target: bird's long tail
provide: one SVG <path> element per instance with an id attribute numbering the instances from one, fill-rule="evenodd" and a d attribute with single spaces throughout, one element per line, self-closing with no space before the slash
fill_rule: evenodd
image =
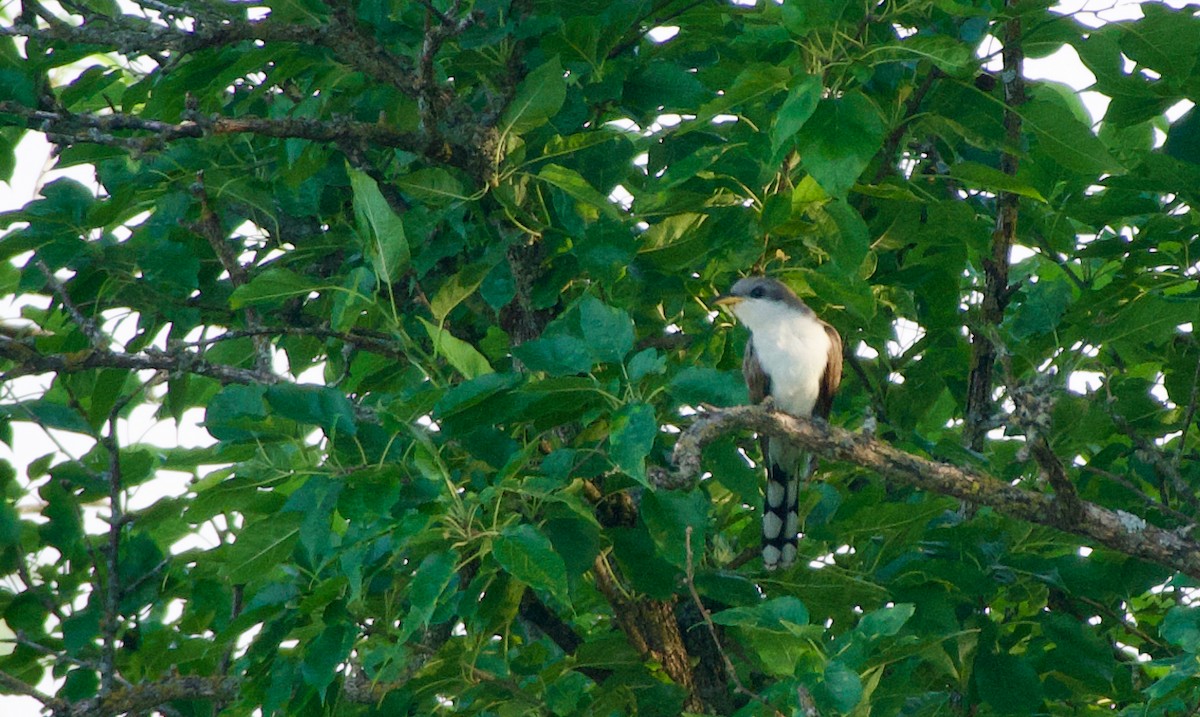
<path id="1" fill-rule="evenodd" d="M 768 465 L 762 524 L 762 555 L 765 568 L 771 570 L 781 567 L 786 568 L 794 562 L 797 550 L 799 519 L 799 489 L 801 481 L 808 479 L 814 469 L 812 456 L 802 453 L 793 460 L 780 460 L 774 455 L 767 461 Z M 791 464 L 786 467 L 780 463 Z"/>

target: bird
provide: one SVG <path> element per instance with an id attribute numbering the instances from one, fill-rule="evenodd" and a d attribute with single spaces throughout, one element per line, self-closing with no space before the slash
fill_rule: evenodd
<path id="1" fill-rule="evenodd" d="M 794 416 L 828 418 L 834 397 L 842 378 L 843 342 L 836 329 L 821 319 L 787 285 L 772 277 L 752 276 L 737 280 L 728 293 L 717 297 L 714 303 L 729 310 L 751 332 L 744 353 L 743 374 L 752 402 L 761 403 L 769 397 L 777 409 Z M 762 520 L 762 558 L 766 569 L 786 568 L 795 561 L 799 524 L 798 506 L 800 482 L 810 477 L 815 465 L 815 457 L 778 437 L 762 436 L 760 442 L 767 473 Z"/>

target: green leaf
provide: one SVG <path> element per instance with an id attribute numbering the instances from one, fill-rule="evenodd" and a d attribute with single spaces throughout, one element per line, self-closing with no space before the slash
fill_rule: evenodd
<path id="1" fill-rule="evenodd" d="M 325 627 L 316 638 L 306 643 L 304 661 L 302 665 L 301 673 L 306 683 L 322 692 L 338 675 L 337 666 L 346 659 L 357 636 L 357 632 L 351 624 L 333 624 Z"/>
<path id="2" fill-rule="evenodd" d="M 976 656 L 972 676 L 981 698 L 1000 714 L 1032 714 L 1040 710 L 1042 703 L 1042 685 L 1036 670 L 1025 659 L 1006 653 L 994 653 L 983 651 Z"/>
<path id="3" fill-rule="evenodd" d="M 609 455 L 617 467 L 646 486 L 645 460 L 651 450 L 658 431 L 658 426 L 654 410 L 648 403 L 633 403 L 622 406 L 612 417 L 609 441 Z"/>
<path id="4" fill-rule="evenodd" d="M 835 660 L 830 662 L 825 669 L 822 684 L 835 707 L 839 712 L 848 713 L 856 707 L 862 698 L 863 692 L 863 686 L 858 673 L 840 662 Z"/>
<path id="5" fill-rule="evenodd" d="M 749 104 L 757 100 L 762 100 L 785 88 L 791 78 L 791 71 L 786 68 L 763 63 L 755 63 L 745 67 L 734 80 L 730 87 L 718 97 L 702 105 L 696 113 L 696 118 L 679 129 L 675 134 L 679 135 L 698 129 L 706 129 L 713 118 L 721 114 L 735 114 L 740 106 Z"/>
<path id="6" fill-rule="evenodd" d="M 894 636 L 912 616 L 915 611 L 915 605 L 908 603 L 902 603 L 889 607 L 881 608 L 863 616 L 855 630 L 868 640 L 874 640 L 884 637 Z"/>
<path id="7" fill-rule="evenodd" d="M 1060 103 L 1049 99 L 1035 99 L 1019 108 L 1027 130 L 1036 135 L 1039 147 L 1053 160 L 1070 170 L 1093 175 L 1122 172 L 1123 168 L 1109 153 L 1101 140 L 1067 108 Z"/>
<path id="8" fill-rule="evenodd" d="M 409 264 L 410 252 L 402 220 L 387 202 L 374 179 L 366 173 L 356 169 L 348 169 L 353 196 L 353 205 L 359 233 L 367 248 L 367 252 L 376 275 L 382 284 L 389 285 L 397 281 L 403 269 Z"/>
<path id="9" fill-rule="evenodd" d="M 410 607 L 408 613 L 405 617 L 400 631 L 402 638 L 415 634 L 418 630 L 428 627 L 441 597 L 447 590 L 456 574 L 457 558 L 453 552 L 446 550 L 427 555 L 419 565 L 406 591 Z"/>
<path id="10" fill-rule="evenodd" d="M 1163 150 L 1167 155 L 1183 161 L 1195 164 L 1200 164 L 1200 114 L 1195 106 L 1173 123 L 1168 130 L 1166 140 L 1163 146 Z"/>
<path id="11" fill-rule="evenodd" d="M 558 678 L 547 686 L 545 697 L 546 706 L 552 713 L 561 717 L 577 714 L 577 708 L 580 701 L 595 684 L 592 680 L 578 672 L 570 671 Z"/>
<path id="12" fill-rule="evenodd" d="M 692 527 L 691 543 L 694 563 L 699 560 L 703 550 L 708 519 L 708 502 L 702 490 L 687 491 L 654 491 L 646 493 L 642 502 L 642 513 L 643 519 L 662 556 L 677 566 L 686 567 L 686 528 Z"/>
<path id="13" fill-rule="evenodd" d="M 256 275 L 248 282 L 236 288 L 230 296 L 230 306 L 234 309 L 240 309 L 250 305 L 270 303 L 280 303 L 284 300 L 297 296 L 307 295 L 317 289 L 318 284 L 286 268 L 276 267 L 266 270 Z"/>
<path id="14" fill-rule="evenodd" d="M 560 110 L 566 98 L 566 82 L 564 70 L 558 58 L 554 57 L 529 73 L 519 86 L 512 100 L 506 109 L 500 124 L 502 135 L 526 133 L 543 125 Z"/>
<path id="15" fill-rule="evenodd" d="M 623 216 L 614 203 L 610 201 L 590 184 L 582 175 L 572 169 L 555 164 L 548 164 L 539 171 L 537 178 L 560 189 L 573 198 L 603 213 L 615 221 L 621 221 Z"/>
<path id="16" fill-rule="evenodd" d="M 1193 654 L 1200 652 L 1200 609 L 1177 605 L 1169 609 L 1160 628 L 1162 637 L 1171 643 Z"/>
<path id="17" fill-rule="evenodd" d="M 630 76 L 626 83 L 622 99 L 624 103 L 631 104 L 642 112 L 669 111 L 680 109 L 692 109 L 710 97 L 712 93 L 705 89 L 694 73 L 679 65 L 660 60 L 646 65 Z"/>
<path id="18" fill-rule="evenodd" d="M 561 334 L 528 341 L 512 349 L 512 354 L 530 370 L 544 372 L 552 376 L 574 375 L 588 373 L 593 365 L 593 357 L 589 346 L 581 340 L 572 336 Z"/>
<path id="19" fill-rule="evenodd" d="M 464 201 L 468 199 L 464 194 L 464 189 L 461 182 L 444 169 L 435 167 L 417 170 L 401 177 L 394 181 L 397 187 L 421 201 L 435 206 L 456 201 Z"/>
<path id="20" fill-rule="evenodd" d="M 87 435 L 94 433 L 91 426 L 78 411 L 47 399 L 38 399 L 0 406 L 0 414 L 12 420 L 25 421 L 32 421 L 48 428 L 54 428 Z"/>
<path id="21" fill-rule="evenodd" d="M 665 372 L 667 365 L 667 358 L 654 348 L 648 348 L 639 352 L 630 358 L 627 365 L 627 372 L 631 383 L 635 384 L 651 374 L 661 374 Z"/>
<path id="22" fill-rule="evenodd" d="M 476 349 L 468 343 L 455 337 L 448 331 L 433 324 L 422 318 L 418 317 L 433 342 L 435 355 L 443 355 L 449 363 L 465 377 L 469 379 L 493 372 L 492 368 L 485 357 Z"/>
<path id="23" fill-rule="evenodd" d="M 281 383 L 268 387 L 265 394 L 266 401 L 278 414 L 301 423 L 321 426 L 327 434 L 355 435 L 354 408 L 343 392 L 329 387 L 313 385 L 302 385 Z"/>
<path id="24" fill-rule="evenodd" d="M 494 541 L 492 548 L 495 559 L 509 574 L 536 589 L 547 592 L 564 605 L 569 604 L 566 569 L 562 559 L 555 551 L 550 540 L 532 525 L 522 523 L 505 528 Z"/>
<path id="25" fill-rule="evenodd" d="M 822 95 L 823 89 L 820 76 L 806 75 L 792 85 L 785 100 L 776 114 L 770 130 L 770 135 L 773 153 L 778 151 L 786 142 L 790 141 L 815 112 Z"/>
<path id="26" fill-rule="evenodd" d="M 797 133 L 797 145 L 803 166 L 830 196 L 843 197 L 860 176 L 883 143 L 884 129 L 878 110 L 870 99 L 860 92 L 852 91 L 839 98 L 828 98 L 821 100 L 812 116 Z"/>
<path id="27" fill-rule="evenodd" d="M 696 366 L 688 366 L 677 373 L 668 384 L 668 391 L 673 398 L 680 403 L 695 406 L 707 404 L 723 407 L 745 404 L 749 402 L 749 394 L 740 372 L 720 370 L 708 367 Z"/>
<path id="28" fill-rule="evenodd" d="M 924 35 L 918 34 L 904 40 L 899 46 L 900 53 L 911 53 L 919 58 L 928 60 L 948 75 L 961 77 L 964 73 L 976 67 L 977 62 L 970 48 L 954 38 L 944 35 Z"/>
<path id="29" fill-rule="evenodd" d="M 225 387 L 210 400 L 206 408 L 204 426 L 213 437 L 222 441 L 232 441 L 252 439 L 256 437 L 257 432 L 267 415 L 264 399 L 266 387 L 260 385 L 250 386 L 232 384 Z"/>
<path id="30" fill-rule="evenodd" d="M 1119 24 L 1123 34 L 1119 44 L 1126 54 L 1141 66 L 1150 68 L 1163 76 L 1169 82 L 1190 80 L 1197 61 L 1196 47 L 1200 46 L 1200 21 L 1190 12 L 1183 9 L 1168 8 L 1165 4 L 1149 3 L 1143 9 L 1144 17 L 1140 22 Z"/>
<path id="31" fill-rule="evenodd" d="M 765 601 L 757 606 L 732 608 L 712 614 L 714 623 L 723 625 L 758 629 L 780 634 L 797 634 L 797 629 L 806 626 L 809 620 L 808 610 L 800 600 L 794 597 L 786 596 Z"/>
<path id="32" fill-rule="evenodd" d="M 463 301 L 476 291 L 493 267 L 490 263 L 478 262 L 468 265 L 445 281 L 438 289 L 430 302 L 430 309 L 437 324 L 443 323 L 450 312 Z"/>
<path id="33" fill-rule="evenodd" d="M 960 162 L 950 167 L 950 176 L 961 181 L 970 186 L 994 192 L 1004 191 L 1031 198 L 1043 203 L 1047 201 L 1037 189 L 1024 181 L 1018 176 L 1009 175 L 995 168 L 973 162 Z"/>
<path id="34" fill-rule="evenodd" d="M 235 543 L 228 547 L 228 557 L 222 572 L 230 582 L 236 584 L 253 582 L 267 578 L 280 568 L 292 551 L 299 537 L 299 526 L 303 516 L 298 513 L 282 513 L 258 520 L 247 525 L 238 535 Z"/>
<path id="35" fill-rule="evenodd" d="M 628 313 L 623 310 L 605 304 L 591 295 L 584 297 L 579 306 L 582 333 L 592 354 L 598 361 L 606 363 L 621 363 L 634 346 L 635 335 L 633 323 Z"/>

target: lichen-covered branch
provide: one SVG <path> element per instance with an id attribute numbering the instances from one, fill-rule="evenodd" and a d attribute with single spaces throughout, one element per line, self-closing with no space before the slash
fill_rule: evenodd
<path id="1" fill-rule="evenodd" d="M 119 147 L 136 152 L 148 152 L 161 149 L 179 139 L 221 135 L 248 134 L 284 139 L 300 139 L 330 144 L 402 149 L 463 169 L 482 182 L 490 181 L 490 157 L 483 156 L 479 147 L 432 142 L 422 133 L 400 131 L 382 124 L 356 121 L 342 118 L 325 121 L 299 118 L 281 119 L 250 116 L 232 117 L 212 117 L 175 123 L 120 113 L 100 114 L 74 114 L 30 108 L 12 101 L 0 101 L 0 126 L 21 126 L 46 133 L 56 142 L 87 143 Z"/>
<path id="2" fill-rule="evenodd" d="M 115 368 L 135 370 L 149 370 L 191 374 L 209 377 L 224 383 L 253 384 L 272 384 L 282 382 L 283 378 L 273 373 L 212 363 L 191 352 L 185 351 L 171 352 L 149 349 L 141 353 L 128 353 L 100 350 L 87 350 L 65 354 L 44 354 L 26 342 L 0 336 L 0 359 L 12 361 L 15 365 L 0 376 L 0 381 L 7 381 L 23 376 L 46 373 L 65 374 L 100 368 Z"/>
<path id="3" fill-rule="evenodd" d="M 759 406 L 741 406 L 702 415 L 679 436 L 674 452 L 675 472 L 657 474 L 654 479 L 662 488 L 677 488 L 692 483 L 700 473 L 702 447 L 732 430 L 747 430 L 783 437 L 827 459 L 846 461 L 878 473 L 882 478 L 992 508 L 997 513 L 1080 536 L 1093 544 L 1168 567 L 1200 579 L 1200 543 L 1181 534 L 1151 525 L 1139 516 L 1084 501 L 1077 504 L 1077 519 L 1071 520 L 1054 496 L 1015 486 L 969 468 L 960 467 L 910 454 L 876 439 L 826 424 L 822 421 L 797 418 Z"/>
<path id="4" fill-rule="evenodd" d="M 184 54 L 246 42 L 279 43 L 297 43 L 330 49 L 342 61 L 376 80 L 390 85 L 414 97 L 417 93 L 418 78 L 407 58 L 390 53 L 373 39 L 355 30 L 351 23 L 335 20 L 327 24 L 304 25 L 273 20 L 246 21 L 198 22 L 195 30 L 190 31 L 174 26 L 152 24 L 131 16 L 109 18 L 97 16 L 80 25 L 58 22 L 42 27 L 22 23 L 0 28 L 0 36 L 27 37 L 45 43 L 55 42 L 73 45 L 96 46 L 100 49 L 114 50 L 127 56 L 156 55 L 165 52 Z"/>
<path id="5" fill-rule="evenodd" d="M 963 437 L 963 444 L 975 452 L 982 449 L 993 407 L 992 399 L 994 367 L 997 356 L 997 346 L 989 333 L 1002 322 L 1013 291 L 1009 284 L 1010 252 L 1016 237 L 1020 197 L 1014 192 L 1002 191 L 997 196 L 997 213 L 992 236 L 991 256 L 983 259 L 984 282 L 978 325 L 971 328 L 971 367 L 968 380 Z M 1019 17 L 1012 17 L 1004 23 L 1002 58 L 1004 67 L 1001 77 L 1005 106 L 1003 121 L 1005 132 L 1005 151 L 1001 153 L 1000 171 L 1009 176 L 1017 175 L 1022 137 L 1022 119 L 1018 108 L 1026 100 L 1023 72 L 1022 25 Z"/>

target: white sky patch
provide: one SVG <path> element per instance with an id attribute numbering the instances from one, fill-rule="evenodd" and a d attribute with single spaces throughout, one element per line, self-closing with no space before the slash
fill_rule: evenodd
<path id="1" fill-rule="evenodd" d="M 894 322 L 894 331 L 895 339 L 887 343 L 888 355 L 899 356 L 906 352 L 925 336 L 925 330 L 917 323 L 901 317 Z"/>
<path id="2" fill-rule="evenodd" d="M 616 185 L 612 191 L 608 196 L 608 200 L 627 210 L 631 208 L 635 197 L 622 185 Z"/>
<path id="3" fill-rule="evenodd" d="M 653 42 L 660 44 L 664 43 L 674 38 L 680 31 L 679 26 L 660 26 L 653 28 L 647 32 L 647 37 Z"/>
<path id="4" fill-rule="evenodd" d="M 1103 384 L 1103 374 L 1098 372 L 1077 370 L 1071 372 L 1068 377 L 1067 384 L 1068 390 L 1081 395 L 1086 395 L 1098 390 Z"/>

